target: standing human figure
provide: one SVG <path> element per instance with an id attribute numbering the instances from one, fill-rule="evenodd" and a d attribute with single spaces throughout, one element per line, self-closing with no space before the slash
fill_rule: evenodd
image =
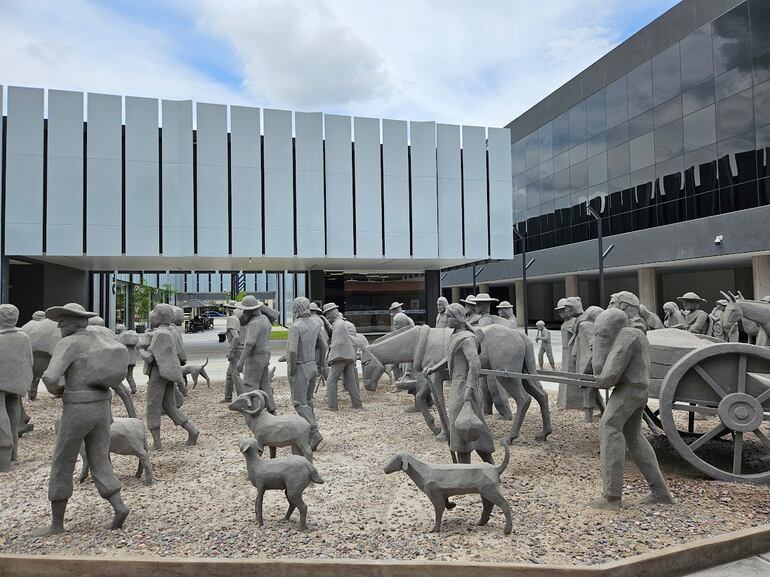
<path id="1" fill-rule="evenodd" d="M 116 327 L 116 331 L 117 340 L 127 348 L 128 356 L 128 364 L 125 378 L 129 385 L 130 390 L 132 394 L 136 394 L 137 390 L 137 385 L 135 381 L 133 373 L 137 359 L 137 346 L 139 342 L 138 334 L 135 331 L 126 329 L 125 325 L 119 324 Z"/>
<path id="2" fill-rule="evenodd" d="M 30 402 L 36 400 L 38 392 L 40 377 L 33 377 L 28 390 L 27 395 Z M 22 327 L 22 331 L 31 325 L 45 319 L 45 311 L 38 310 L 33 313 L 31 320 Z M 23 412 L 23 405 L 22 410 Z"/>
<path id="3" fill-rule="evenodd" d="M 509 328 L 516 329 L 518 325 L 514 312 L 514 308 L 512 304 L 508 301 L 501 301 L 497 306 L 497 313 L 500 318 L 504 320 L 506 324 Z"/>
<path id="4" fill-rule="evenodd" d="M 712 336 L 723 340 L 726 342 L 739 342 L 739 331 L 738 322 L 734 323 L 729 327 L 724 326 L 723 321 L 723 314 L 729 301 L 721 299 L 716 302 L 716 304 L 710 315 L 712 326 Z"/>
<path id="5" fill-rule="evenodd" d="M 112 419 L 110 404 L 110 388 L 122 384 L 127 364 L 127 353 L 125 348 L 115 341 L 96 331 L 88 331 L 88 319 L 97 315 L 74 303 L 47 308 L 46 317 L 58 323 L 62 338 L 56 345 L 49 364 L 41 379 L 51 394 L 62 399 L 62 411 L 54 445 L 49 483 L 48 497 L 51 502 L 52 522 L 50 526 L 35 531 L 32 535 L 41 536 L 63 532 L 66 507 L 73 490 L 73 473 L 80 449 L 84 444 L 92 478 L 101 497 L 109 501 L 114 511 L 111 529 L 120 529 L 129 513 L 120 493 L 121 484 L 114 472 L 109 458 L 110 430 Z M 63 377 L 64 386 L 59 385 Z"/>
<path id="6" fill-rule="evenodd" d="M 391 333 L 405 327 L 405 323 L 414 327 L 414 321 L 403 311 L 403 303 L 395 301 L 389 306 L 389 312 L 391 320 Z M 394 364 L 391 368 L 394 381 L 399 382 L 411 369 L 411 363 Z M 413 408 L 408 411 L 414 412 Z"/>
<path id="7" fill-rule="evenodd" d="M 270 355 L 270 339 L 272 327 L 270 320 L 262 313 L 261 308 L 262 304 L 253 295 L 247 295 L 236 307 L 242 311 L 241 323 L 242 327 L 242 334 L 241 338 L 243 347 L 237 367 L 237 371 L 242 374 L 242 379 L 244 392 L 261 390 L 267 394 L 268 398 L 267 406 L 270 413 L 275 412 L 275 406 L 269 368 Z"/>
<path id="8" fill-rule="evenodd" d="M 503 420 L 512 420 L 512 415 L 508 401 L 508 395 L 494 376 L 480 376 L 480 385 L 482 412 L 486 415 L 491 415 L 493 405 L 496 409 Z M 480 293 L 474 297 L 475 309 L 474 321 L 467 323 L 472 326 L 484 327 L 497 324 L 499 317 L 491 315 L 491 303 L 497 303 L 498 299 L 491 297 L 486 293 Z"/>
<path id="9" fill-rule="evenodd" d="M 442 296 L 437 299 L 437 311 L 438 311 L 435 323 L 435 328 L 446 328 L 447 326 L 446 309 L 449 305 L 448 300 Z"/>
<path id="10" fill-rule="evenodd" d="M 223 402 L 228 403 L 232 401 L 234 388 L 238 396 L 244 392 L 240 374 L 238 371 L 238 365 L 243 349 L 243 342 L 241 338 L 241 321 L 242 313 L 237 307 L 235 303 L 227 303 L 225 306 L 230 312 L 226 320 L 226 337 L 229 347 L 227 356 L 228 366 L 226 373 L 224 397 Z"/>
<path id="11" fill-rule="evenodd" d="M 663 304 L 664 317 L 663 324 L 665 328 L 674 328 L 679 325 L 683 325 L 685 321 L 684 316 L 676 303 L 670 301 Z"/>
<path id="12" fill-rule="evenodd" d="M 538 364 L 541 370 L 544 368 L 544 358 L 546 355 L 553 371 L 555 369 L 555 365 L 553 355 L 550 332 L 546 327 L 544 321 L 540 320 L 536 322 L 537 332 L 535 341 L 540 343 L 540 347 L 538 353 Z"/>
<path id="13" fill-rule="evenodd" d="M 350 396 L 353 409 L 363 409 L 357 381 L 355 379 L 354 363 L 356 358 L 355 347 L 348 331 L 346 322 L 335 303 L 326 303 L 323 308 L 323 313 L 332 325 L 332 334 L 329 348 L 328 361 L 330 369 L 327 384 L 327 405 L 330 410 L 338 410 L 338 400 L 337 383 L 342 376 L 344 386 Z"/>
<path id="14" fill-rule="evenodd" d="M 471 457 L 471 453 L 475 450 L 484 462 L 493 463 L 494 444 L 490 430 L 481 411 L 478 379 L 480 374 L 481 366 L 479 355 L 479 341 L 473 329 L 467 324 L 465 313 L 461 305 L 454 303 L 447 308 L 447 316 L 452 334 L 448 343 L 446 357 L 433 366 L 424 368 L 424 374 L 428 376 L 446 367 L 449 371 L 451 382 L 447 410 L 449 426 L 449 449 L 456 454 L 458 463 L 469 464 Z M 466 402 L 470 403 L 473 411 L 482 424 L 475 440 L 464 438 L 458 429 L 456 422 L 461 409 Z"/>
<path id="15" fill-rule="evenodd" d="M 140 348 L 139 353 L 149 370 L 149 378 L 147 386 L 147 397 L 146 420 L 153 439 L 155 449 L 159 451 L 162 447 L 160 434 L 161 414 L 165 413 L 174 423 L 188 432 L 187 446 L 197 445 L 199 431 L 179 409 L 176 396 L 176 384 L 183 381 L 179 354 L 173 332 L 174 310 L 169 304 L 161 303 L 156 305 L 150 319 L 152 331 L 149 344 L 146 349 Z"/>
<path id="16" fill-rule="evenodd" d="M 611 308 L 600 313 L 595 319 L 592 352 L 592 364 L 597 386 L 601 388 L 613 388 L 600 424 L 600 450 L 603 484 L 602 497 L 589 503 L 592 508 L 615 510 L 621 507 L 625 453 L 627 448 L 632 458 L 650 486 L 651 493 L 642 501 L 648 503 L 673 503 L 672 498 L 659 467 L 654 450 L 642 432 L 642 418 L 648 395 L 650 364 L 649 344 L 643 331 L 629 326 L 631 321 L 623 311 Z"/>
<path id="17" fill-rule="evenodd" d="M 568 297 L 559 300 L 555 310 L 563 322 L 561 326 L 562 347 L 561 370 L 573 373 L 577 371 L 577 359 L 574 344 L 579 340 L 576 329 L 576 321 L 583 313 L 582 302 L 579 297 Z M 557 396 L 557 404 L 560 409 L 573 409 L 584 408 L 584 395 L 578 386 L 565 384 L 559 384 Z"/>
<path id="18" fill-rule="evenodd" d="M 612 295 L 608 308 L 616 308 L 624 312 L 627 316 L 629 320 L 629 326 L 639 329 L 646 333 L 648 329 L 647 322 L 640 316 L 640 309 L 641 305 L 637 296 L 629 291 L 621 291 Z"/>
<path id="19" fill-rule="evenodd" d="M 463 299 L 460 301 L 464 307 L 464 312 L 466 319 L 468 325 L 472 325 L 476 323 L 479 317 L 475 301 L 475 297 L 472 294 Z"/>
<path id="20" fill-rule="evenodd" d="M 310 301 L 304 297 L 299 297 L 293 300 L 293 322 L 288 331 L 287 354 L 287 371 L 290 387 L 292 403 L 297 413 L 305 419 L 311 426 L 311 437 L 310 441 L 311 449 L 315 450 L 323 439 L 318 427 L 313 405 L 314 387 L 319 372 L 318 359 L 326 359 L 327 342 L 323 323 L 314 318 L 310 310 Z"/>
<path id="21" fill-rule="evenodd" d="M 318 371 L 316 376 L 312 378 L 311 395 L 311 399 L 314 397 L 317 386 L 318 379 L 322 377 L 325 383 L 328 379 L 329 373 L 329 367 L 327 363 L 326 356 L 328 352 L 330 337 L 331 339 L 332 326 L 323 314 L 322 309 L 314 302 L 310 302 L 310 321 L 319 324 L 321 328 L 319 338 L 323 340 L 323 347 L 319 346 L 316 347 L 316 359 Z"/>
<path id="22" fill-rule="evenodd" d="M 21 412 L 21 398 L 27 391 L 33 376 L 33 360 L 31 343 L 27 334 L 16 327 L 19 315 L 19 309 L 11 304 L 1 304 L 0 309 L 0 472 L 7 472 L 17 457 L 18 434 Z"/>

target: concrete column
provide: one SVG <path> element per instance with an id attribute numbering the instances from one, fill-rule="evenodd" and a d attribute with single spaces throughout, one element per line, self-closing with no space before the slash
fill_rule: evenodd
<path id="1" fill-rule="evenodd" d="M 437 305 L 437 299 L 441 296 L 440 277 L 440 271 L 436 270 L 428 270 L 424 272 L 425 286 L 426 310 L 426 322 L 430 327 L 435 326 L 435 320 L 438 314 Z"/>
<path id="2" fill-rule="evenodd" d="M 489 294 L 490 290 L 489 285 L 488 283 L 480 283 L 477 289 L 479 294 L 480 293 L 485 293 Z"/>
<path id="3" fill-rule="evenodd" d="M 638 270 L 638 294 L 641 304 L 645 305 L 650 311 L 660 314 L 658 307 L 658 303 L 656 287 L 656 269 L 653 267 L 643 267 Z"/>
<path id="4" fill-rule="evenodd" d="M 524 285 L 523 280 L 515 280 L 515 308 L 517 323 L 520 328 L 524 328 L 525 319 L 524 318 Z"/>
<path id="5" fill-rule="evenodd" d="M 579 296 L 579 276 L 574 274 L 564 275 L 565 289 L 565 297 L 575 296 Z"/>
<path id="6" fill-rule="evenodd" d="M 451 287 L 451 302 L 454 303 L 459 303 L 461 298 L 461 288 L 456 286 L 455 287 Z"/>
<path id="7" fill-rule="evenodd" d="M 765 296 L 770 295 L 770 255 L 752 256 L 753 288 L 754 286 L 754 299 L 759 300 Z"/>

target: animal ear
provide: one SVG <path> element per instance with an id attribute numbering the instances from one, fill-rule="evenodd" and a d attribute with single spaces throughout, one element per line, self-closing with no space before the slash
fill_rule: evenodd
<path id="1" fill-rule="evenodd" d="M 255 444 L 253 438 L 243 438 L 239 440 L 239 448 L 240 452 L 244 454 L 254 448 Z"/>

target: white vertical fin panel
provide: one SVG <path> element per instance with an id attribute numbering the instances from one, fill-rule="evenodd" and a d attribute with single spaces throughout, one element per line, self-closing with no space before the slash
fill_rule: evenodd
<path id="1" fill-rule="evenodd" d="M 162 207 L 163 254 L 167 256 L 188 256 L 193 254 L 193 189 L 192 166 L 192 101 L 175 101 L 163 100 L 162 105 Z"/>
<path id="2" fill-rule="evenodd" d="M 505 128 L 488 128 L 489 184 L 489 211 L 490 257 L 494 259 L 513 259 L 513 223 L 511 147 L 510 129 Z"/>
<path id="3" fill-rule="evenodd" d="M 437 124 L 437 164 L 438 186 L 439 240 L 439 254 L 441 258 L 463 258 L 462 207 L 462 195 L 460 153 L 460 127 L 455 125 Z"/>
<path id="4" fill-rule="evenodd" d="M 377 258 L 382 256 L 382 205 L 380 139 L 380 119 L 356 117 L 354 123 L 355 156 L 356 226 L 356 256 L 360 258 Z"/>
<path id="5" fill-rule="evenodd" d="M 323 117 L 321 113 L 306 113 L 296 112 L 295 117 L 296 149 L 296 214 L 297 256 L 302 257 L 324 257 L 324 210 Z"/>
<path id="6" fill-rule="evenodd" d="M 385 256 L 393 258 L 410 258 L 409 188 L 407 134 L 407 123 L 403 121 L 383 119 L 382 124 L 383 154 L 383 187 L 385 239 Z"/>
<path id="7" fill-rule="evenodd" d="M 39 89 L 8 87 L 8 107 L 6 163 L 5 252 L 9 255 L 37 255 L 42 253 L 43 229 L 43 134 L 44 91 Z"/>
<path id="8" fill-rule="evenodd" d="M 486 162 L 486 136 L 484 127 L 462 126 L 463 175 L 463 188 L 464 192 L 463 201 L 465 252 L 465 257 L 473 259 L 484 259 L 488 257 L 488 216 Z"/>
<path id="9" fill-rule="evenodd" d="M 157 255 L 159 251 L 160 220 L 159 187 L 159 107 L 158 100 L 150 98 L 125 97 L 125 222 L 126 254 L 139 256 L 146 255 Z"/>
<path id="10" fill-rule="evenodd" d="M 204 256 L 216 256 L 227 255 L 229 251 L 228 210 L 228 170 L 227 147 L 227 107 L 223 105 L 197 103 L 197 152 L 196 156 L 197 194 L 196 202 L 197 210 L 197 254 Z"/>
<path id="11" fill-rule="evenodd" d="M 46 204 L 47 224 L 47 255 L 83 255 L 83 134 L 84 100 L 83 93 L 57 90 L 48 90 L 48 139 L 47 200 Z"/>
<path id="12" fill-rule="evenodd" d="M 230 110 L 231 118 L 231 170 L 232 224 L 232 252 L 234 256 L 254 256 L 262 254 L 262 212 L 260 112 L 258 108 L 232 106 Z"/>
<path id="13" fill-rule="evenodd" d="M 294 255 L 294 225 L 292 147 L 292 115 L 291 111 L 264 109 L 264 167 L 265 255 L 271 257 Z"/>
<path id="14" fill-rule="evenodd" d="M 332 257 L 352 257 L 354 252 L 353 233 L 352 151 L 351 116 L 325 115 L 325 167 L 326 189 L 326 222 L 327 256 Z"/>
<path id="15" fill-rule="evenodd" d="M 87 100 L 87 183 L 86 192 L 87 254 L 92 255 L 120 255 L 122 251 L 122 168 L 121 164 L 122 150 L 122 96 L 89 93 Z"/>
<path id="16" fill-rule="evenodd" d="M 411 202 L 413 258 L 436 258 L 438 254 L 438 224 L 437 201 L 436 162 L 436 126 L 434 122 L 410 122 L 411 161 L 411 183 L 412 187 Z"/>

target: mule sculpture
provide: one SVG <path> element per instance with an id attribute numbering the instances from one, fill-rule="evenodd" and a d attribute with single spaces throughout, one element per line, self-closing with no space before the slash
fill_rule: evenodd
<path id="1" fill-rule="evenodd" d="M 770 345 L 770 303 L 763 301 L 745 300 L 740 292 L 736 295 L 730 292 L 720 292 L 728 302 L 722 315 L 722 323 L 726 326 L 731 326 L 737 322 L 743 322 L 745 328 L 746 320 L 758 326 L 756 341 L 756 345 L 765 346 Z"/>

